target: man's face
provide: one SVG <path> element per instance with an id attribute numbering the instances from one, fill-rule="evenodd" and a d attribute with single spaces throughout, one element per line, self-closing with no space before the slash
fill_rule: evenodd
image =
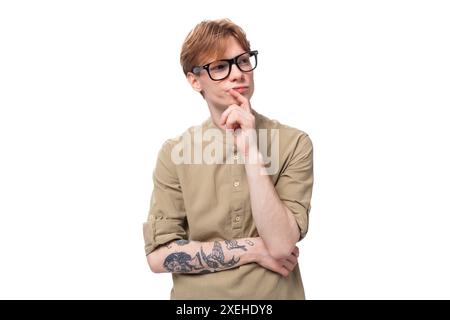
<path id="1" fill-rule="evenodd" d="M 248 99 L 250 100 L 253 94 L 254 90 L 253 71 L 247 72 L 242 72 L 234 63 L 228 77 L 219 81 L 213 81 L 209 76 L 206 70 L 201 71 L 198 75 L 191 74 L 188 79 L 194 89 L 199 92 L 203 90 L 204 97 L 210 107 L 214 107 L 223 112 L 229 105 L 237 103 L 236 101 L 227 91 L 233 88 L 235 89 Z M 234 37 L 230 37 L 227 41 L 226 50 L 223 57 L 218 58 L 220 59 L 231 59 L 245 52 Z M 207 61 L 206 63 L 213 62 L 211 61 Z"/>

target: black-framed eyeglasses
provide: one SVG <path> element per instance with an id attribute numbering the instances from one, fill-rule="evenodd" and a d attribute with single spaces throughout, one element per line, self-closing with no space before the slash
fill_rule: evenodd
<path id="1" fill-rule="evenodd" d="M 206 70 L 210 78 L 214 81 L 218 81 L 222 80 L 226 78 L 230 75 L 233 63 L 234 65 L 235 63 L 239 70 L 243 72 L 249 72 L 255 69 L 257 65 L 257 60 L 258 50 L 246 52 L 230 59 L 224 59 L 215 61 L 202 66 L 195 66 L 192 70 L 193 74 L 198 74 L 204 69 Z"/>

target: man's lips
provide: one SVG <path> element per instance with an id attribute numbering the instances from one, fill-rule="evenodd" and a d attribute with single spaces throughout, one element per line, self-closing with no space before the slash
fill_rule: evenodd
<path id="1" fill-rule="evenodd" d="M 248 91 L 248 87 L 242 86 L 241 87 L 237 87 L 231 88 L 242 94 L 243 93 L 247 91 Z"/>

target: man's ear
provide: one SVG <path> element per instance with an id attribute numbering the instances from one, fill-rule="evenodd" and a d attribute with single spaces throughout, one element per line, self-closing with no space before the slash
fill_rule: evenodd
<path id="1" fill-rule="evenodd" d="M 191 72 L 188 72 L 186 77 L 192 88 L 196 91 L 201 93 L 202 91 L 202 87 L 200 81 L 199 81 L 197 76 Z"/>

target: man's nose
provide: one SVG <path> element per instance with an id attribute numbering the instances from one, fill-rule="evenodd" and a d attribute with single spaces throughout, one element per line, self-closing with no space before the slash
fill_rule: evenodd
<path id="1" fill-rule="evenodd" d="M 229 74 L 229 79 L 230 81 L 234 81 L 243 79 L 244 75 L 244 73 L 238 68 L 236 64 L 233 64 L 231 67 L 230 76 Z"/>

